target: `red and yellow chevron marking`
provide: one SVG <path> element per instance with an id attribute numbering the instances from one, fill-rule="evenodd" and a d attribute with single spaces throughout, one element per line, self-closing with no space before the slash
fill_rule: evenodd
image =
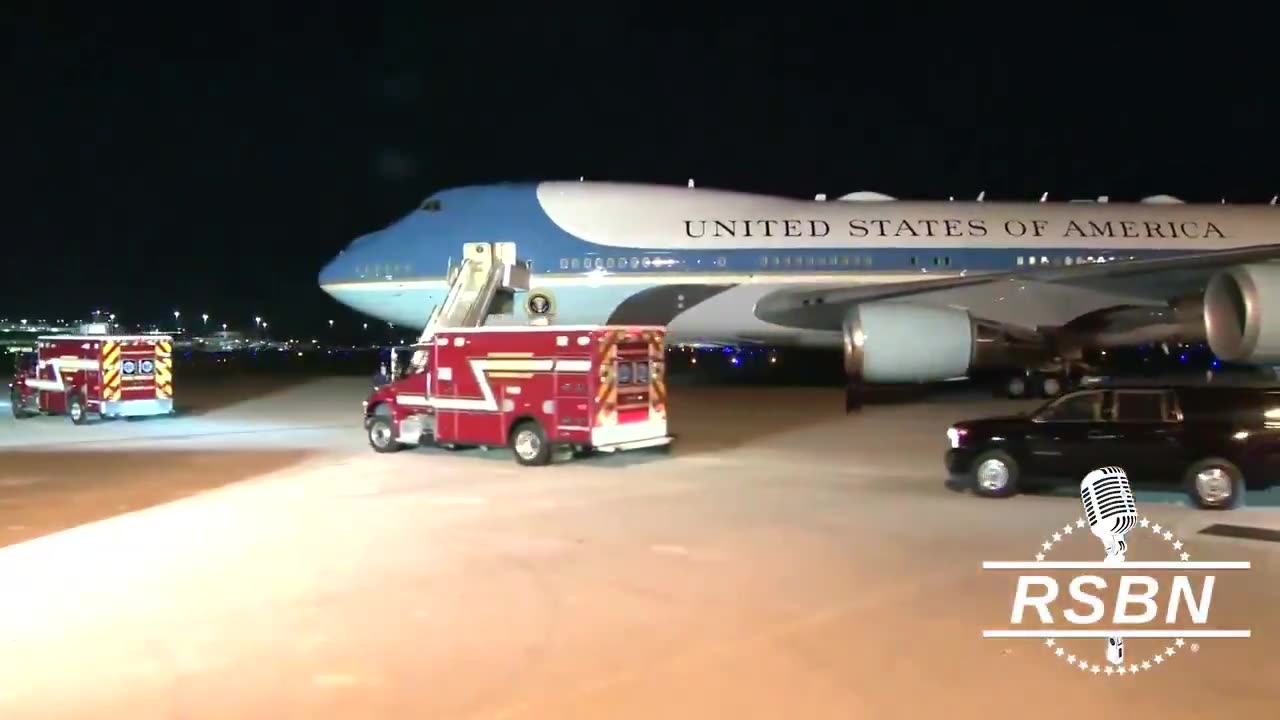
<path id="1" fill-rule="evenodd" d="M 155 346 L 155 361 L 154 380 L 156 397 L 160 399 L 168 399 L 173 397 L 172 380 L 172 349 L 170 341 L 158 341 Z"/>
<path id="2" fill-rule="evenodd" d="M 617 381 L 615 363 L 617 357 L 618 345 L 624 334 L 620 331 L 611 331 L 602 337 L 600 341 L 600 369 L 599 384 L 595 401 L 598 408 L 596 420 L 597 426 L 617 423 Z"/>
<path id="3" fill-rule="evenodd" d="M 664 372 L 665 349 L 662 337 L 656 333 L 646 333 L 646 339 L 649 345 L 649 390 L 649 395 L 651 416 L 666 418 L 666 394 Z"/>
<path id="4" fill-rule="evenodd" d="M 100 356 L 101 360 L 102 386 L 101 396 L 103 401 L 118 401 L 121 397 L 121 349 L 118 343 L 111 341 L 103 342 Z"/>

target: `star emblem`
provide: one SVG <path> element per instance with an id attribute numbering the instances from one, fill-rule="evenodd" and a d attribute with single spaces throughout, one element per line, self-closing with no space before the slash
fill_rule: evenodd
<path id="1" fill-rule="evenodd" d="M 1153 532 L 1157 534 L 1161 533 L 1163 529 L 1161 525 L 1157 524 L 1153 526 L 1152 527 Z"/>
<path id="2" fill-rule="evenodd" d="M 1149 670 L 1151 667 L 1151 663 L 1148 661 L 1144 661 L 1141 666 L 1143 670 Z"/>
<path id="3" fill-rule="evenodd" d="M 1165 654 L 1166 655 L 1170 657 L 1171 657 L 1176 654 L 1176 650 L 1171 646 L 1166 649 Z"/>
<path id="4" fill-rule="evenodd" d="M 1131 674 L 1136 674 L 1141 670 L 1137 664 L 1132 664 L 1128 667 Z"/>
<path id="5" fill-rule="evenodd" d="M 1078 519 L 1076 522 L 1076 527 L 1079 528 L 1083 528 L 1085 525 L 1085 521 L 1082 519 Z"/>
<path id="6" fill-rule="evenodd" d="M 1047 551 L 1051 549 L 1052 545 L 1052 543 L 1050 542 L 1046 542 L 1042 544 L 1042 548 Z"/>
<path id="7" fill-rule="evenodd" d="M 1120 675 L 1125 675 L 1127 672 L 1127 668 L 1126 670 L 1125 666 L 1121 665 L 1116 670 L 1116 672 Z"/>
<path id="8" fill-rule="evenodd" d="M 1069 524 L 1063 527 L 1063 533 L 1068 535 L 1072 534 L 1074 529 L 1072 525 Z"/>
<path id="9" fill-rule="evenodd" d="M 1061 541 L 1062 537 L 1063 536 L 1059 533 L 1054 533 L 1052 536 L 1052 540 L 1053 542 L 1057 542 Z"/>
<path id="10" fill-rule="evenodd" d="M 1190 557 L 1189 553 L 1184 552 L 1180 554 L 1180 559 L 1185 562 L 1189 561 Z"/>
<path id="11" fill-rule="evenodd" d="M 1114 674 L 1114 670 L 1112 666 L 1109 665 L 1105 667 L 1105 674 L 1109 676 Z"/>
<path id="12" fill-rule="evenodd" d="M 1145 528 L 1149 527 L 1150 523 L 1151 522 L 1145 517 L 1140 520 L 1140 527 Z"/>
<path id="13" fill-rule="evenodd" d="M 1035 556 L 1036 561 L 1039 562 L 1044 560 L 1045 556 L 1043 553 L 1037 553 Z"/>
<path id="14" fill-rule="evenodd" d="M 1052 638 L 1047 638 L 1045 641 L 1045 645 L 1049 647 L 1054 647 L 1056 644 L 1056 640 Z"/>
<path id="15" fill-rule="evenodd" d="M 1184 544 L 1180 541 L 1175 541 L 1172 546 L 1176 550 L 1181 550 Z"/>
<path id="16" fill-rule="evenodd" d="M 1157 656 L 1153 657 L 1153 661 L 1158 665 L 1158 664 L 1162 664 L 1164 661 L 1164 657 L 1161 655 L 1155 655 Z"/>
<path id="17" fill-rule="evenodd" d="M 1101 671 L 1100 667 L 1097 665 L 1093 665 L 1091 668 L 1091 672 L 1096 675 Z"/>
<path id="18" fill-rule="evenodd" d="M 1076 656 L 1073 654 L 1067 657 L 1068 664 L 1069 663 L 1074 665 L 1076 662 Z"/>
<path id="19" fill-rule="evenodd" d="M 1191 644 L 1190 649 L 1192 653 L 1198 653 L 1200 649 L 1200 645 L 1198 643 L 1195 643 Z"/>
<path id="20" fill-rule="evenodd" d="M 1173 537 L 1173 536 L 1172 532 L 1167 531 L 1163 533 L 1163 536 L 1166 541 L 1171 541 Z"/>
<path id="21" fill-rule="evenodd" d="M 1059 647 L 1055 649 L 1055 655 L 1061 657 L 1063 656 L 1065 652 L 1063 648 Z"/>
<path id="22" fill-rule="evenodd" d="M 1180 648 L 1184 646 L 1185 645 L 1185 641 L 1181 638 L 1177 638 L 1175 641 L 1175 646 Z"/>
<path id="23" fill-rule="evenodd" d="M 1088 669 L 1089 665 L 1086 661 L 1082 660 L 1078 662 L 1078 666 L 1081 670 L 1085 670 Z"/>

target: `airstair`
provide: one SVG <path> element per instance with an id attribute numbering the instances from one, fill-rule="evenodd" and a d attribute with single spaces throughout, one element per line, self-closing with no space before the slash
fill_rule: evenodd
<path id="1" fill-rule="evenodd" d="M 450 282 L 445 298 L 432 309 L 418 343 L 429 342 L 439 328 L 482 327 L 492 319 L 505 318 L 509 321 L 514 316 L 515 293 L 529 290 L 531 274 L 530 263 L 516 258 L 516 243 L 501 242 L 497 243 L 466 243 L 463 247 L 463 257 L 460 265 L 450 271 Z"/>

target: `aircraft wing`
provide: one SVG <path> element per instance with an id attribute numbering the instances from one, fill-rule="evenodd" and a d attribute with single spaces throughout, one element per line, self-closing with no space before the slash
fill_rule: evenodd
<path id="1" fill-rule="evenodd" d="M 1124 260 L 1064 266 L 1023 267 L 1015 271 L 955 276 L 894 283 L 856 286 L 787 287 L 764 296 L 756 303 L 755 315 L 764 321 L 781 325 L 816 330 L 838 330 L 848 306 L 875 301 L 898 300 L 969 308 L 983 319 L 1031 328 L 1044 325 L 1063 325 L 1086 313 L 1120 305 L 1166 306 L 1171 299 L 1201 291 L 1213 274 L 1238 264 L 1280 260 L 1280 245 L 1272 244 L 1154 259 Z"/>

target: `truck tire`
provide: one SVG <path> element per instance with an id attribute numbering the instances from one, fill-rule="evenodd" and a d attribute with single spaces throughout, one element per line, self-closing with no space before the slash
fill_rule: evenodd
<path id="1" fill-rule="evenodd" d="M 367 435 L 371 446 L 377 453 L 387 453 L 396 452 L 403 449 L 403 445 L 396 440 L 391 418 L 384 415 L 376 415 L 367 422 Z"/>
<path id="2" fill-rule="evenodd" d="M 78 426 L 87 424 L 88 420 L 88 412 L 82 396 L 79 393 L 73 392 L 68 394 L 66 407 L 68 415 L 73 423 Z"/>
<path id="3" fill-rule="evenodd" d="M 21 392 L 15 388 L 10 391 L 10 398 L 11 410 L 14 418 L 18 420 L 25 419 L 28 417 L 24 404 Z"/>
<path id="4" fill-rule="evenodd" d="M 544 431 L 538 422 L 531 420 L 525 420 L 517 424 L 512 430 L 509 443 L 514 453 L 517 463 L 526 466 L 544 466 L 550 463 L 552 449 Z"/>

